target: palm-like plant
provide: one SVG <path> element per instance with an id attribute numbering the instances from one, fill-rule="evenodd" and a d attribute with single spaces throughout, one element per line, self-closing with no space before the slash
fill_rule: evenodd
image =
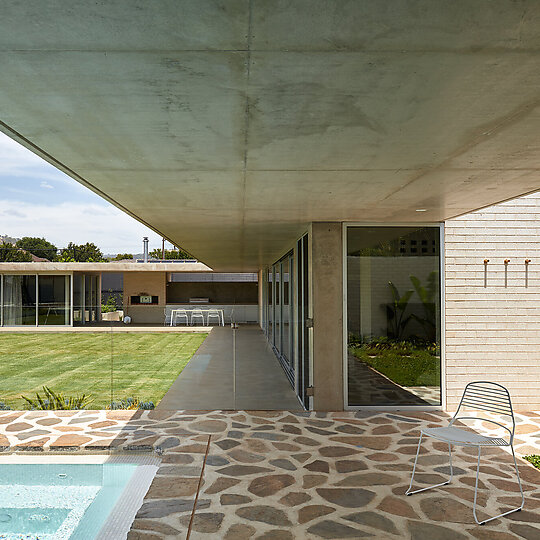
<path id="1" fill-rule="evenodd" d="M 80 396 L 64 396 L 61 392 L 56 392 L 45 386 L 43 386 L 43 398 L 37 391 L 35 400 L 26 396 L 21 396 L 28 404 L 31 409 L 36 410 L 79 410 L 83 409 L 92 401 L 89 395 L 84 394 Z"/>
<path id="2" fill-rule="evenodd" d="M 410 278 L 416 292 L 422 303 L 424 311 L 424 317 L 420 317 L 414 313 L 412 316 L 424 329 L 427 339 L 431 342 L 436 342 L 436 309 L 435 296 L 437 292 L 437 272 L 433 271 L 428 276 L 426 286 L 423 286 L 417 277 L 411 275 Z"/>
<path id="3" fill-rule="evenodd" d="M 389 335 L 396 340 L 401 340 L 406 327 L 410 321 L 411 315 L 405 316 L 407 306 L 414 292 L 413 290 L 408 290 L 401 296 L 396 286 L 389 280 L 389 285 L 392 295 L 392 303 L 386 305 L 387 316 L 390 324 Z"/>

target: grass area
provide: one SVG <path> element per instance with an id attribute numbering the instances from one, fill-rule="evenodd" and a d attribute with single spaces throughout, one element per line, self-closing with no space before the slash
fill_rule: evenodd
<path id="1" fill-rule="evenodd" d="M 535 467 L 539 469 L 540 469 L 540 455 L 526 455 L 528 456 L 524 456 L 524 459 L 528 461 Z"/>
<path id="2" fill-rule="evenodd" d="M 121 333 L 113 334 L 97 333 L 49 333 L 0 334 L 0 400 L 15 408 L 23 408 L 24 400 L 20 399 L 21 394 L 34 398 L 37 391 L 41 392 L 43 386 L 47 386 L 56 392 L 61 392 L 67 396 L 91 393 L 93 401 L 87 408 L 94 409 L 105 408 L 111 401 L 111 370 L 112 374 L 114 401 L 127 397 L 137 397 L 145 401 L 152 401 L 157 405 L 172 383 L 181 372 L 208 334 L 152 333 Z"/>
<path id="3" fill-rule="evenodd" d="M 435 353 L 435 347 L 426 348 L 414 346 L 410 344 L 399 344 L 382 348 L 368 344 L 352 346 L 348 349 L 355 357 L 373 368 L 401 386 L 440 386 L 440 359 Z"/>

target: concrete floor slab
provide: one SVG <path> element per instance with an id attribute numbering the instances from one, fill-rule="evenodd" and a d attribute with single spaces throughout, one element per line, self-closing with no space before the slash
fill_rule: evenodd
<path id="1" fill-rule="evenodd" d="M 277 359 L 268 345 L 259 327 L 253 326 L 242 326 L 236 330 L 225 327 L 215 327 L 158 405 L 158 410 L 176 410 L 180 409 L 203 410 L 235 410 L 244 409 L 273 410 L 278 409 L 303 410 Z"/>

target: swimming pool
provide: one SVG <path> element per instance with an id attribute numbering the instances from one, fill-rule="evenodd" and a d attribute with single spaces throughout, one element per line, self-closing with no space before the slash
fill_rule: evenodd
<path id="1" fill-rule="evenodd" d="M 156 458 L 148 456 L 25 456 L 12 455 L 0 457 L 0 540 L 19 540 L 23 538 L 46 540 L 82 540 L 105 539 L 110 540 L 125 538 L 131 524 L 158 467 L 159 462 Z"/>

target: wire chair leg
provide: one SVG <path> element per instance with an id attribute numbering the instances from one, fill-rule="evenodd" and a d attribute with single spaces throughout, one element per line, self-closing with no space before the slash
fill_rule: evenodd
<path id="1" fill-rule="evenodd" d="M 515 468 L 521 495 L 521 505 L 514 511 L 520 511 L 524 506 L 524 494 L 520 478 L 519 472 L 515 455 L 514 451 L 513 444 L 511 444 L 511 449 Z"/>
<path id="2" fill-rule="evenodd" d="M 413 484 L 416 467 L 422 440 L 423 433 L 421 433 L 419 441 L 416 455 L 411 479 L 409 487 L 405 493 L 407 496 L 424 491 L 449 484 L 453 478 L 453 472 L 452 457 L 451 446 L 452 445 L 448 444 L 449 453 L 450 471 L 450 477 L 447 481 L 416 490 L 412 491 L 411 490 Z"/>
<path id="3" fill-rule="evenodd" d="M 519 486 L 521 494 L 521 505 L 518 507 L 502 513 L 495 516 L 482 521 L 479 521 L 476 514 L 476 509 L 477 495 L 480 463 L 481 447 L 478 447 L 478 454 L 477 471 L 475 489 L 475 493 L 473 509 L 473 513 L 475 521 L 478 525 L 482 525 L 496 519 L 517 511 L 521 511 L 524 505 L 524 495 L 516 459 L 513 447 L 511 444 L 511 449 L 515 468 Z"/>
<path id="4" fill-rule="evenodd" d="M 447 480 L 447 484 L 451 483 L 451 482 L 453 478 L 453 471 L 452 454 L 451 445 L 449 442 L 448 444 L 449 457 L 450 471 L 450 477 L 448 481 Z"/>

